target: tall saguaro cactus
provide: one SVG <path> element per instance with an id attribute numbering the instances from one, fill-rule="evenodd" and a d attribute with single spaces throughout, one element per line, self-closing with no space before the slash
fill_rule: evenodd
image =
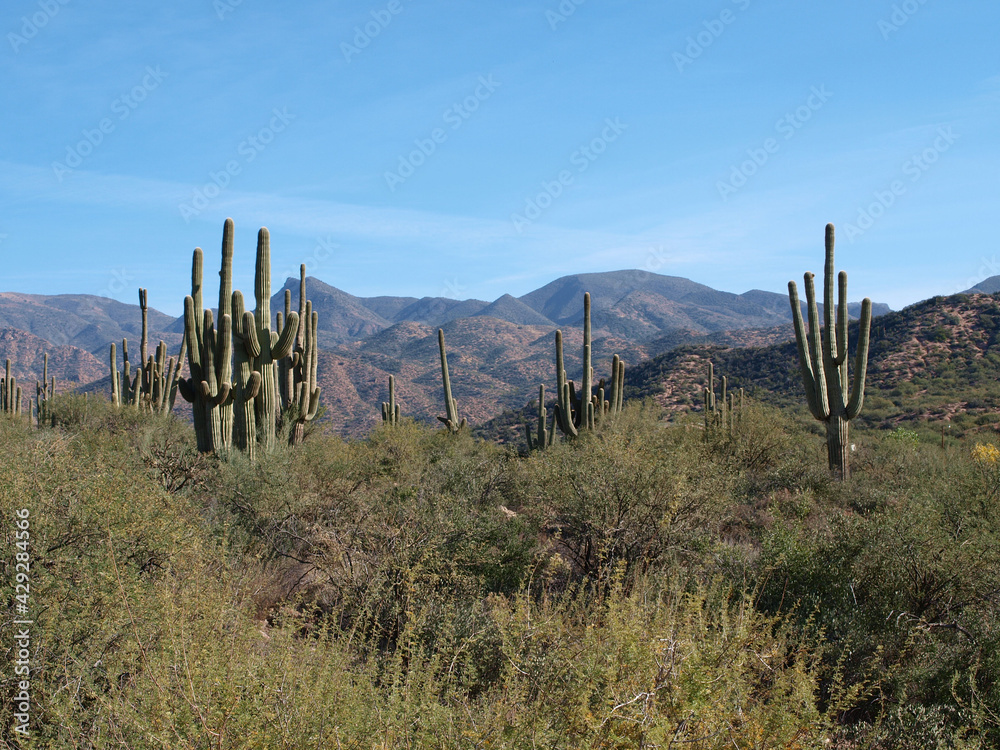
<path id="1" fill-rule="evenodd" d="M 464 429 L 467 423 L 465 418 L 460 419 L 456 400 L 452 396 L 450 379 L 443 328 L 438 330 L 438 337 L 446 413 L 445 417 L 438 416 L 439 420 L 446 425 L 449 430 L 454 433 Z"/>
<path id="2" fill-rule="evenodd" d="M 589 293 L 584 293 L 584 306 L 583 373 L 580 394 L 576 395 L 574 382 L 567 379 L 564 361 L 562 334 L 560 330 L 555 331 L 557 398 L 555 413 L 555 422 L 566 437 L 576 437 L 580 430 L 593 430 L 603 417 L 616 415 L 622 411 L 624 390 L 624 363 L 616 353 L 613 358 L 611 384 L 607 387 L 603 378 L 597 383 L 597 394 L 593 394 L 593 380 L 591 326 L 591 299 Z M 606 393 L 610 399 L 605 398 Z"/>
<path id="3" fill-rule="evenodd" d="M 261 227 L 258 234 L 255 280 L 255 296 L 256 306 L 253 316 L 253 327 L 245 326 L 245 347 L 254 371 L 260 374 L 261 380 L 260 388 L 255 401 L 257 439 L 267 451 L 275 444 L 277 419 L 279 410 L 278 361 L 292 353 L 299 327 L 299 314 L 293 310 L 283 319 L 280 331 L 272 331 L 270 299 L 271 291 L 270 240 L 268 228 Z"/>
<path id="4" fill-rule="evenodd" d="M 220 295 L 220 326 L 216 331 L 212 309 L 203 309 L 203 254 L 199 247 L 193 252 L 192 275 L 192 294 L 185 298 L 185 329 L 190 379 L 179 383 L 181 394 L 193 407 L 197 447 L 199 451 L 210 452 L 228 448 L 232 439 L 232 408 L 229 404 L 232 368 L 232 325 L 230 296 L 232 272 L 232 221 L 227 218 L 223 241 Z"/>
<path id="5" fill-rule="evenodd" d="M 835 234 L 833 224 L 827 224 L 825 238 L 824 309 L 826 340 L 822 337 L 814 285 L 814 274 L 807 272 L 804 277 L 809 320 L 809 335 L 805 329 L 795 281 L 790 281 L 788 287 L 802 378 L 810 411 L 816 419 L 826 423 L 829 470 L 840 480 L 849 480 L 849 422 L 859 414 L 863 404 L 868 355 L 871 317 L 871 300 L 865 297 L 862 304 L 853 376 L 853 381 L 849 380 L 848 365 L 847 273 L 841 270 L 838 277 L 838 304 L 834 306 L 834 252 Z"/>

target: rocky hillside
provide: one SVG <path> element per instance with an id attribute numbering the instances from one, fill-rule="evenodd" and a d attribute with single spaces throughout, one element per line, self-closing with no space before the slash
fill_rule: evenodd
<path id="1" fill-rule="evenodd" d="M 7 359 L 11 360 L 12 373 L 21 384 L 31 384 L 33 395 L 35 381 L 42 379 L 44 367 L 44 354 L 49 353 L 49 376 L 57 379 L 57 390 L 62 390 L 80 383 L 86 383 L 100 378 L 106 373 L 108 366 L 88 352 L 73 346 L 54 346 L 33 334 L 11 328 L 1 328 L 0 333 L 0 367 Z"/>
<path id="2" fill-rule="evenodd" d="M 1000 295 L 962 294 L 949 297 L 936 297 L 873 320 L 865 406 L 859 421 L 886 426 L 908 421 L 988 425 L 1000 422 L 1000 305 Z M 795 342 L 789 341 L 761 348 L 737 348 L 730 346 L 683 346 L 657 356 L 630 371 L 629 383 L 637 396 L 649 394 L 674 414 L 701 409 L 701 390 L 706 383 L 706 363 L 713 360 L 718 377 L 726 374 L 732 387 L 741 387 L 757 398 L 780 405 L 804 405 Z M 856 322 L 850 329 L 852 355 L 857 336 Z"/>

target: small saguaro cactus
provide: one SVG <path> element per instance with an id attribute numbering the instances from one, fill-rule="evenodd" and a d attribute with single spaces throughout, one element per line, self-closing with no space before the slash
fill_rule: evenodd
<path id="1" fill-rule="evenodd" d="M 438 330 L 438 337 L 446 411 L 446 417 L 438 416 L 439 421 L 445 424 L 451 433 L 455 433 L 465 428 L 467 424 L 466 419 L 459 420 L 459 414 L 456 400 L 452 396 L 450 379 L 443 328 Z"/>
<path id="2" fill-rule="evenodd" d="M 835 236 L 833 224 L 827 224 L 825 237 L 824 306 L 826 341 L 822 337 L 814 285 L 814 274 L 807 272 L 804 277 L 810 329 L 807 337 L 795 281 L 790 281 L 788 287 L 802 378 L 810 411 L 816 419 L 826 423 L 829 470 L 840 480 L 849 480 L 849 421 L 859 414 L 863 404 L 871 320 L 871 300 L 866 297 L 862 303 L 853 376 L 853 382 L 848 379 L 848 332 L 847 273 L 841 270 L 838 277 L 838 304 L 834 305 L 834 248 Z"/>
<path id="3" fill-rule="evenodd" d="M 738 392 L 730 389 L 727 376 L 721 376 L 721 398 L 717 400 L 715 389 L 714 364 L 709 360 L 707 367 L 708 384 L 703 389 L 704 415 L 706 435 L 709 430 L 716 427 L 732 432 L 738 415 L 742 410 L 744 399 L 744 389 L 740 388 Z"/>
<path id="4" fill-rule="evenodd" d="M 394 376 L 390 375 L 388 380 L 389 390 L 389 402 L 382 402 L 382 417 L 383 423 L 392 426 L 399 426 L 401 415 L 400 406 L 396 401 Z"/>
<path id="5" fill-rule="evenodd" d="M 540 451 L 552 445 L 553 437 L 555 432 L 554 415 L 551 429 L 546 429 L 546 422 L 547 410 L 545 404 L 545 389 L 544 385 L 539 385 L 538 406 L 538 413 L 537 436 L 533 439 L 531 425 L 526 423 L 526 435 L 529 452 L 536 450 Z"/>
<path id="6" fill-rule="evenodd" d="M 48 424 L 50 417 L 50 403 L 55 393 L 55 377 L 49 378 L 48 372 L 49 356 L 47 352 L 43 355 L 43 376 L 41 381 L 36 381 L 36 407 L 37 427 L 41 428 L 43 424 Z"/>

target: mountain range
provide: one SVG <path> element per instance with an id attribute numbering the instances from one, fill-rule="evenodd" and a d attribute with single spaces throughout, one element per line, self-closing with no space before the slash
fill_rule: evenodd
<path id="1" fill-rule="evenodd" d="M 442 408 L 436 328 L 445 330 L 454 392 L 463 413 L 474 424 L 525 404 L 540 384 L 553 382 L 553 331 L 563 329 L 570 378 L 579 376 L 582 346 L 583 292 L 591 293 L 595 368 L 598 377 L 609 368 L 611 355 L 618 352 L 630 366 L 682 344 L 712 343 L 724 345 L 759 346 L 791 338 L 791 316 L 786 295 L 757 290 L 739 294 L 719 291 L 687 279 L 634 270 L 564 276 L 520 297 L 504 295 L 492 302 L 431 297 L 357 297 L 314 278 L 307 279 L 307 294 L 319 316 L 320 378 L 328 418 L 334 428 L 358 435 L 372 426 L 387 395 L 388 375 L 394 375 L 404 414 L 430 422 Z M 40 378 L 40 350 L 50 352 L 50 369 L 64 387 L 85 386 L 87 391 L 106 392 L 109 343 L 119 343 L 125 338 L 137 349 L 141 328 L 140 307 L 90 295 L 32 295 L 0 292 L 0 329 L 13 330 L 0 340 L 0 360 L 10 357 L 22 381 Z M 162 339 L 175 355 L 183 335 L 183 320 L 149 308 L 150 348 Z M 299 279 L 289 279 L 272 297 L 272 311 L 284 308 L 285 289 L 289 291 L 293 310 L 298 308 Z M 887 305 L 875 304 L 874 314 L 888 313 Z M 860 302 L 848 306 L 856 316 Z"/>

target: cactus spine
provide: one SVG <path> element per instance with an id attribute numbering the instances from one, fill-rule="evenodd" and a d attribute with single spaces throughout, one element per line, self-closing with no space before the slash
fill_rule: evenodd
<path id="1" fill-rule="evenodd" d="M 790 281 L 788 286 L 802 377 L 809 408 L 815 419 L 826 423 L 829 470 L 840 480 L 849 480 L 849 421 L 858 415 L 863 405 L 871 320 L 871 302 L 869 298 L 863 299 L 852 383 L 848 377 L 848 339 L 847 274 L 842 270 L 838 277 L 838 305 L 834 305 L 834 252 L 835 236 L 833 224 L 827 224 L 825 238 L 824 307 L 826 342 L 822 337 L 814 285 L 814 274 L 808 272 L 804 275 L 809 321 L 809 332 L 807 337 L 795 281 Z"/>
<path id="2" fill-rule="evenodd" d="M 450 432 L 455 433 L 465 428 L 467 423 L 464 418 L 459 421 L 459 414 L 456 400 L 452 396 L 443 328 L 438 330 L 438 337 L 446 412 L 446 417 L 437 416 L 439 420 L 446 425 Z"/>
<path id="3" fill-rule="evenodd" d="M 383 423 L 393 426 L 398 426 L 400 423 L 400 407 L 395 398 L 395 385 L 394 376 L 389 375 L 389 402 L 382 402 L 382 417 Z"/>

